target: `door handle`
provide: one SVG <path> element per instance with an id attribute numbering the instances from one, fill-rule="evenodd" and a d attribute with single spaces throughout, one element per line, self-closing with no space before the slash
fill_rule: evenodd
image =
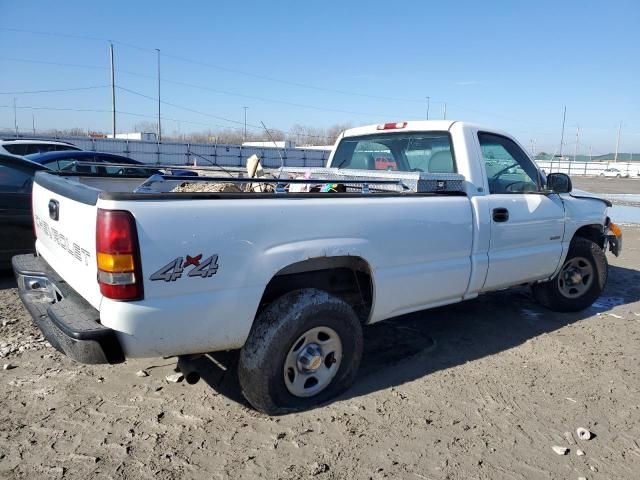
<path id="1" fill-rule="evenodd" d="M 504 208 L 495 208 L 492 212 L 492 217 L 495 222 L 507 222 L 509 219 L 509 213 L 508 209 Z"/>

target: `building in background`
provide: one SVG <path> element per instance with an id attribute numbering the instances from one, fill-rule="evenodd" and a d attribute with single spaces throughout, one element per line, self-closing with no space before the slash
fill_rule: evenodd
<path id="1" fill-rule="evenodd" d="M 256 141 L 254 142 L 243 142 L 241 147 L 265 148 L 281 148 L 279 149 L 288 148 L 296 148 L 295 143 L 290 141 L 275 141 L 277 142 L 269 141 Z"/>
<path id="2" fill-rule="evenodd" d="M 134 140 L 141 141 L 153 141 L 153 142 L 157 141 L 156 133 L 142 132 L 132 132 L 130 133 L 117 133 L 115 136 L 116 139 Z M 113 134 L 107 134 L 105 138 L 114 138 Z"/>

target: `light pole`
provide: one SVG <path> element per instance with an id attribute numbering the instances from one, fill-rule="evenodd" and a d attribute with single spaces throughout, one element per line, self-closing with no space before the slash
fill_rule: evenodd
<path id="1" fill-rule="evenodd" d="M 13 106 L 14 118 L 14 122 L 15 134 L 17 138 L 19 136 L 18 131 L 17 116 L 16 97 L 14 97 L 13 100 Z"/>
<path id="2" fill-rule="evenodd" d="M 614 158 L 614 163 L 617 163 L 619 147 L 620 137 L 621 130 L 622 126 L 622 122 L 621 121 L 617 130 L 616 143 Z"/>
<path id="3" fill-rule="evenodd" d="M 115 77 L 114 58 L 114 54 L 113 45 L 114 44 L 110 43 L 110 55 L 111 77 L 111 82 L 112 104 L 112 128 L 113 138 L 116 139 L 116 108 L 115 85 Z"/>
<path id="4" fill-rule="evenodd" d="M 160 49 L 156 49 L 157 53 L 157 69 L 158 91 L 158 142 L 161 142 L 162 137 L 161 128 L 161 94 L 160 71 Z"/>
<path id="5" fill-rule="evenodd" d="M 564 106 L 563 114 L 562 129 L 561 133 L 560 150 L 559 152 L 560 156 L 560 160 L 562 160 L 563 149 L 564 141 L 565 121 L 566 119 L 566 106 Z"/>
<path id="6" fill-rule="evenodd" d="M 430 96 L 428 96 L 426 97 L 427 101 L 427 112 L 426 119 L 429 120 L 430 101 Z"/>
<path id="7" fill-rule="evenodd" d="M 247 111 L 248 107 L 246 106 L 244 106 L 244 129 L 243 142 L 246 142 L 247 138 Z"/>

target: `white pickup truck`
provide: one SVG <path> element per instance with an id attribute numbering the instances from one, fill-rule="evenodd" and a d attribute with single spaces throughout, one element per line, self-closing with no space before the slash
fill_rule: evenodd
<path id="1" fill-rule="evenodd" d="M 14 257 L 13 264 L 22 300 L 53 347 L 84 363 L 116 363 L 132 357 L 179 356 L 178 366 L 189 374 L 191 355 L 241 348 L 238 372 L 243 393 L 254 407 L 271 415 L 307 408 L 339 394 L 353 382 L 361 359 L 363 326 L 402 314 L 471 299 L 485 292 L 523 284 L 531 285 L 535 299 L 556 312 L 586 309 L 602 293 L 607 277 L 606 249 L 617 255 L 621 245 L 621 230 L 607 217 L 607 201 L 571 193 L 571 181 L 565 174 L 542 175 L 521 146 L 506 133 L 456 121 L 415 121 L 362 127 L 345 131 L 338 140 L 325 170 L 305 175 L 308 187 L 322 183 L 322 188 L 293 189 L 280 178 L 274 192 L 251 188 L 241 192 L 170 192 L 181 181 L 206 181 L 208 177 L 160 178 L 158 190 L 138 188 L 144 178 L 87 175 L 61 172 L 37 173 L 32 191 L 37 254 Z M 391 176 L 416 175 L 435 184 L 431 191 L 385 189 L 380 175 Z M 374 180 L 357 184 L 339 181 L 341 171 L 368 173 Z M 333 171 L 332 180 L 317 178 Z M 264 184 L 277 181 L 263 176 Z"/>

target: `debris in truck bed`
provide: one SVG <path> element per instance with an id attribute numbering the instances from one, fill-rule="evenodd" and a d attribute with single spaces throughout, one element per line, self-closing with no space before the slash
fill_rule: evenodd
<path id="1" fill-rule="evenodd" d="M 243 191 L 238 184 L 230 183 L 208 182 L 184 182 L 173 189 L 172 192 L 189 192 L 193 193 L 198 192 L 222 192 L 239 193 Z"/>

